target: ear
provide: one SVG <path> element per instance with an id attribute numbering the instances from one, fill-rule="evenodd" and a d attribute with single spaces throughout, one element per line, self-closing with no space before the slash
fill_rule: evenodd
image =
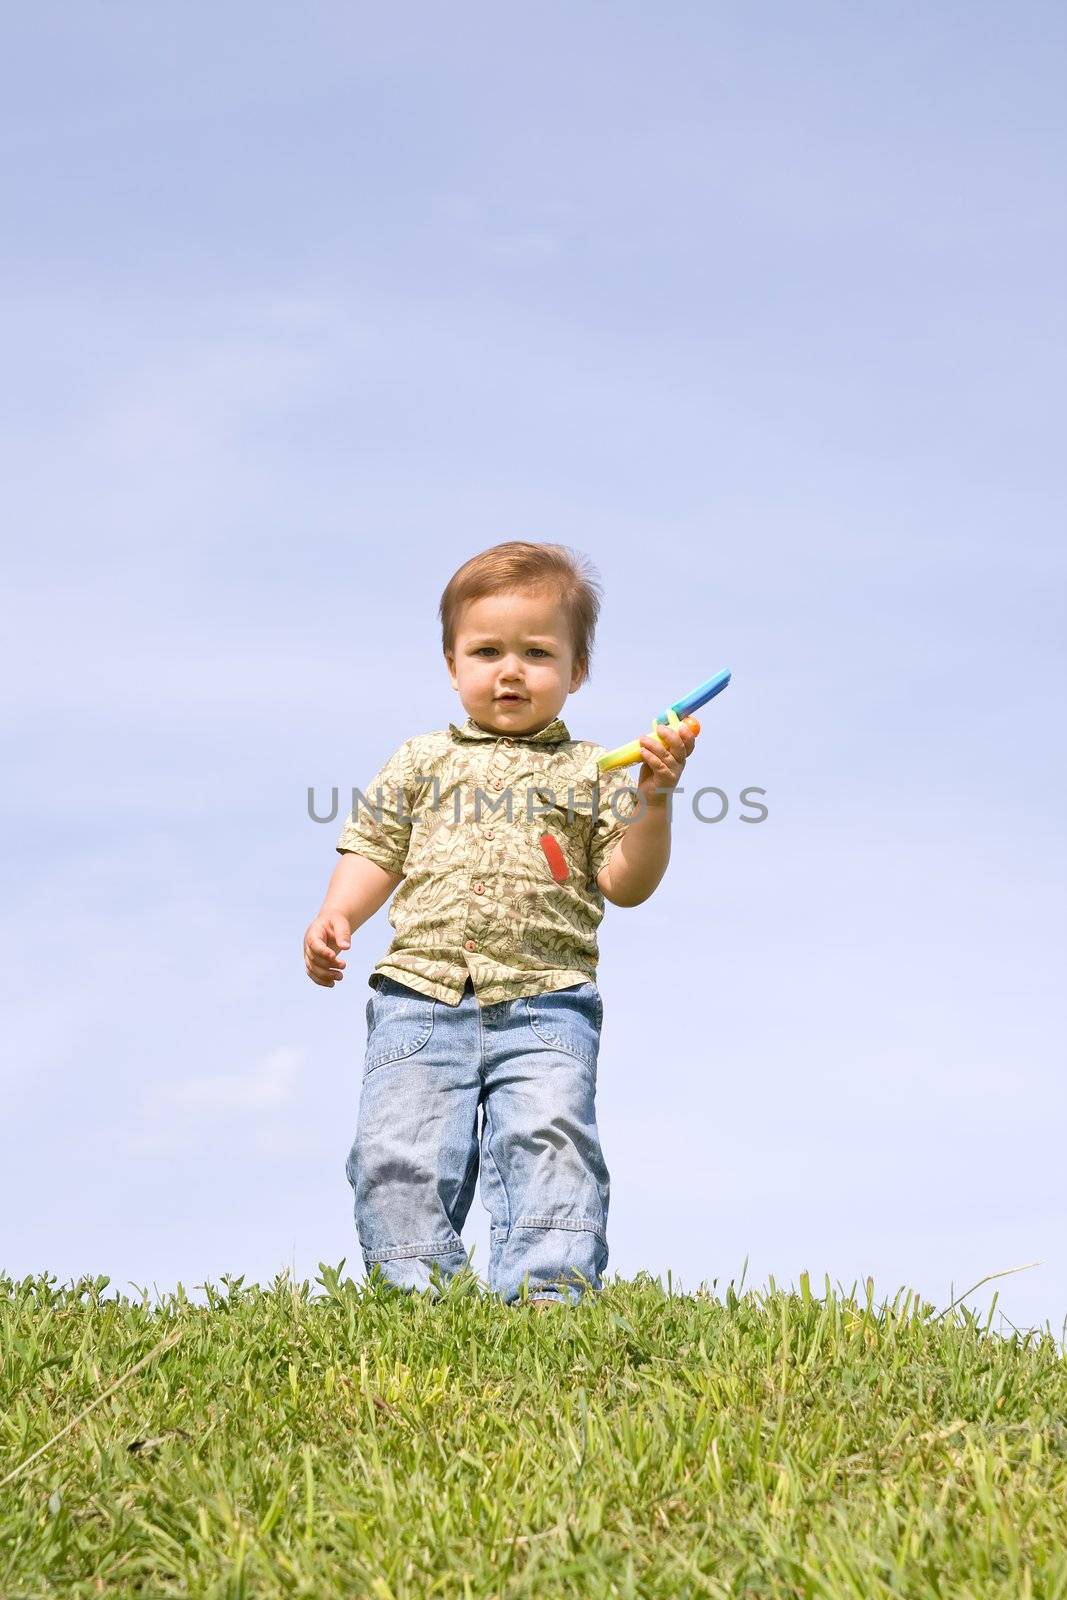
<path id="1" fill-rule="evenodd" d="M 584 664 L 576 663 L 572 671 L 572 675 L 569 692 L 573 693 L 585 683 L 587 674 Z"/>
<path id="2" fill-rule="evenodd" d="M 458 682 L 455 671 L 455 657 L 445 654 L 445 662 L 450 678 L 451 684 L 454 689 L 458 688 Z"/>

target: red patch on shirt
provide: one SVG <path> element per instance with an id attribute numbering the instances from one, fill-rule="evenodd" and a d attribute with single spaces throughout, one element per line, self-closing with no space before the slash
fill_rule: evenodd
<path id="1" fill-rule="evenodd" d="M 566 882 L 568 875 L 568 868 L 559 844 L 552 834 L 546 833 L 540 836 L 540 844 L 550 868 L 554 880 L 560 883 Z"/>

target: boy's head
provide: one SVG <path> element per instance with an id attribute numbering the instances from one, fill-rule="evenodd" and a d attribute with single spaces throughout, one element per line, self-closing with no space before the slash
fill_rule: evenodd
<path id="1" fill-rule="evenodd" d="M 588 563 L 560 545 L 513 541 L 494 546 L 467 561 L 451 578 L 440 603 L 444 654 L 450 678 L 468 715 L 488 731 L 521 735 L 537 732 L 557 717 L 567 697 L 587 681 L 600 600 L 596 577 Z"/>

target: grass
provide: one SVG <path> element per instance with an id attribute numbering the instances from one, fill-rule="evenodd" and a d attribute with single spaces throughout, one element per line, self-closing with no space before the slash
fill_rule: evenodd
<path id="1" fill-rule="evenodd" d="M 675 1294 L 647 1276 L 611 1281 L 597 1301 L 539 1312 L 490 1301 L 466 1273 L 435 1299 L 342 1279 L 343 1262 L 308 1285 L 282 1276 L 266 1289 L 226 1276 L 199 1306 L 183 1291 L 159 1301 L 104 1296 L 104 1276 L 57 1288 L 55 1278 L 0 1279 L 0 1594 L 7 1600 L 33 1596 L 365 1596 L 385 1600 L 432 1596 L 986 1597 L 1067 1597 L 1067 1362 L 1049 1330 L 1002 1337 L 962 1306 L 941 1313 L 903 1289 L 889 1304 L 867 1290 L 780 1291 Z"/>

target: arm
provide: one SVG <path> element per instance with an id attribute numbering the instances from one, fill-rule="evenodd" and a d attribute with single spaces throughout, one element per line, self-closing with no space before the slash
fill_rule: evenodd
<path id="1" fill-rule="evenodd" d="M 382 907 L 403 878 L 403 874 L 387 871 L 357 852 L 345 851 L 331 877 L 322 906 L 305 933 L 304 944 L 305 965 L 310 978 L 320 986 L 331 987 L 341 980 L 345 963 L 339 959 L 341 950 L 349 948 L 351 933 Z"/>
<path id="2" fill-rule="evenodd" d="M 308 975 L 319 985 L 330 987 L 342 977 L 344 965 L 338 952 L 349 947 L 352 932 L 379 910 L 402 880 L 412 823 L 408 785 L 412 741 L 405 741 L 369 783 L 367 796 L 360 791 L 360 804 L 353 790 L 353 811 L 346 822 L 336 847 L 340 857 L 329 883 L 322 907 L 304 934 L 304 956 Z"/>
<path id="3" fill-rule="evenodd" d="M 342 855 L 331 877 L 319 915 L 338 912 L 345 917 L 349 924 L 350 931 L 355 931 L 382 907 L 396 888 L 403 880 L 403 874 L 387 871 L 366 857 L 356 852 L 346 851 Z"/>
<path id="4" fill-rule="evenodd" d="M 619 906 L 633 907 L 648 899 L 660 883 L 670 860 L 672 802 L 675 790 L 696 738 L 694 727 L 683 725 L 659 728 L 655 735 L 644 734 L 638 742 L 643 754 L 637 789 L 638 805 L 596 881 L 606 899 Z M 698 733 L 699 723 L 691 719 Z"/>
<path id="5" fill-rule="evenodd" d="M 662 880 L 670 858 L 671 796 L 666 795 L 653 799 L 647 797 L 641 816 L 633 816 L 607 864 L 598 874 L 596 881 L 606 899 L 621 907 L 633 907 L 648 899 Z"/>

